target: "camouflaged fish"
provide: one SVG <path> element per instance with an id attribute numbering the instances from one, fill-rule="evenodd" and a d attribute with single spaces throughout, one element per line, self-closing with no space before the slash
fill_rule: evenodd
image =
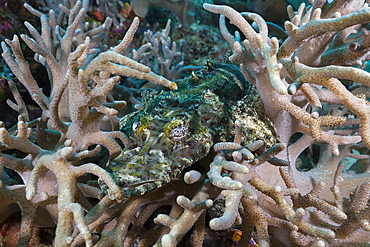
<path id="1" fill-rule="evenodd" d="M 256 88 L 245 80 L 238 66 L 230 63 L 214 64 L 208 62 L 203 71 L 186 78 L 178 84 L 178 91 L 164 91 L 154 97 L 146 96 L 140 110 L 127 115 L 120 121 L 120 129 L 134 140 L 136 146 L 124 149 L 106 168 L 118 185 L 124 189 L 126 197 L 143 194 L 164 185 L 180 174 L 183 169 L 190 166 L 207 155 L 215 142 L 233 140 L 234 122 L 238 119 L 243 125 L 243 144 L 250 143 L 259 139 L 264 140 L 268 147 L 277 142 L 277 135 L 274 126 L 265 114 Z"/>

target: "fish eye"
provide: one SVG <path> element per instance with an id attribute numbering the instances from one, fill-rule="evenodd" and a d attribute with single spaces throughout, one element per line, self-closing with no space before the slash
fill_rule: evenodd
<path id="1" fill-rule="evenodd" d="M 139 121 L 135 121 L 132 126 L 133 133 L 134 132 L 135 132 L 139 129 L 140 125 L 140 122 Z"/>
<path id="2" fill-rule="evenodd" d="M 188 126 L 186 125 L 182 125 L 172 129 L 169 133 L 169 137 L 172 141 L 176 142 L 184 140 L 188 135 Z"/>

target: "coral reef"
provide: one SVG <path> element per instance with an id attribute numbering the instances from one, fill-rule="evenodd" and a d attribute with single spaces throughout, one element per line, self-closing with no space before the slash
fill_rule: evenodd
<path id="1" fill-rule="evenodd" d="M 135 18 L 120 43 L 108 49 L 109 29 L 113 22 L 109 16 L 101 25 L 84 23 L 90 2 L 65 0 L 57 18 L 52 8 L 46 15 L 25 3 L 24 7 L 41 21 L 41 32 L 25 21 L 30 36 L 23 34 L 2 41 L 2 56 L 14 76 L 5 70 L 1 77 L 8 82 L 11 96 L 6 102 L 19 115 L 17 123 L 11 128 L 0 121 L 0 241 L 8 241 L 10 232 L 19 246 L 38 245 L 40 228 L 56 225 L 54 246 L 217 246 L 237 243 L 241 246 L 363 246 L 370 246 L 369 221 L 370 178 L 369 169 L 370 127 L 369 123 L 370 105 L 364 92 L 368 91 L 370 73 L 363 69 L 369 53 L 369 35 L 370 9 L 366 1 L 322 0 L 310 1 L 310 5 L 301 4 L 296 12 L 291 6 L 287 8 L 289 19 L 283 27 L 267 22 L 257 14 L 247 12 L 241 13 L 226 5 L 203 4 L 206 10 L 220 15 L 220 30 L 233 52 L 222 64 L 207 63 L 203 69 L 178 82 L 174 83 L 170 65 L 162 69 L 164 77 L 153 72 L 145 57 L 154 56 L 162 66 L 179 52 L 168 37 L 169 26 L 157 34 L 152 31 L 146 33 L 148 43 L 129 52 L 129 48 L 139 27 L 139 19 Z M 20 37 L 35 54 L 34 59 L 44 67 L 50 84 L 50 94 L 45 94 L 22 52 Z M 42 111 L 40 117 L 33 119 L 20 92 L 21 84 Z M 21 222 L 9 228 L 9 217 L 16 210 L 21 211 Z M 305 171 L 297 169 L 298 165 L 303 166 L 307 158 L 316 165 Z M 229 32 L 226 17 L 239 29 L 234 35 Z M 151 88 L 155 83 L 164 88 L 159 94 Z M 137 110 L 126 109 L 131 102 Z M 164 52 L 159 52 L 159 41 Z"/>

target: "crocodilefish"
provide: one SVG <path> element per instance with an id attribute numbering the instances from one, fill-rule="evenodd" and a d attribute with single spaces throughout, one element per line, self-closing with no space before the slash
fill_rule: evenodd
<path id="1" fill-rule="evenodd" d="M 120 120 L 120 130 L 129 136 L 135 143 L 134 147 L 126 148 L 112 161 L 107 165 L 106 169 L 125 193 L 126 197 L 141 195 L 164 185 L 180 174 L 183 170 L 206 156 L 216 141 L 231 141 L 233 137 L 234 125 L 235 120 L 239 120 L 243 127 L 243 144 L 247 144 L 260 139 L 266 142 L 268 148 L 277 142 L 277 136 L 274 126 L 264 112 L 262 103 L 255 87 L 246 81 L 237 65 L 229 63 L 216 64 L 208 62 L 202 71 L 193 74 L 180 82 L 176 91 L 163 91 L 157 95 L 143 97 L 143 104 L 140 110 L 127 115 Z"/>

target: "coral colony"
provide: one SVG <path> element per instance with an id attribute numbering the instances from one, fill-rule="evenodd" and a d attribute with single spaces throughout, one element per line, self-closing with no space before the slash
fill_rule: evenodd
<path id="1" fill-rule="evenodd" d="M 65 1 L 58 11 L 51 9 L 46 15 L 25 3 L 25 8 L 41 21 L 41 32 L 25 21 L 30 35 L 20 33 L 2 42 L 2 56 L 6 62 L 2 79 L 7 81 L 12 98 L 6 102 L 19 116 L 16 126 L 9 127 L 0 121 L 0 211 L 2 221 L 10 214 L 9 208 L 17 204 L 21 213 L 18 246 L 27 246 L 34 237 L 34 227 L 47 225 L 47 218 L 56 225 L 53 246 L 325 246 L 370 246 L 370 177 L 368 164 L 370 143 L 370 108 L 369 97 L 370 76 L 365 67 L 370 54 L 370 36 L 367 28 L 370 21 L 370 9 L 364 0 L 343 1 L 310 0 L 310 5 L 301 4 L 300 9 L 287 8 L 289 19 L 283 27 L 267 22 L 258 14 L 247 12 L 240 13 L 226 5 L 203 4 L 204 9 L 220 16 L 220 31 L 232 50 L 231 55 L 221 63 L 210 61 L 200 70 L 175 83 L 173 78 L 182 68 L 180 46 L 168 36 L 169 27 L 156 33 L 146 32 L 146 44 L 136 50 L 128 50 L 139 25 L 139 19 L 135 18 L 121 41 L 114 47 L 107 48 L 108 31 L 113 21 L 108 17 L 102 25 L 83 22 L 90 4 L 85 1 Z M 20 39 L 35 53 L 33 59 L 45 67 L 50 84 L 50 95 L 43 92 L 22 51 Z M 19 88 L 20 83 L 42 110 L 41 117 L 32 120 Z M 226 18 L 239 29 L 233 36 L 226 26 Z M 1 241 L 6 241 L 6 227 L 1 227 Z M 306 169 L 299 168 L 310 161 L 314 166 Z"/>

